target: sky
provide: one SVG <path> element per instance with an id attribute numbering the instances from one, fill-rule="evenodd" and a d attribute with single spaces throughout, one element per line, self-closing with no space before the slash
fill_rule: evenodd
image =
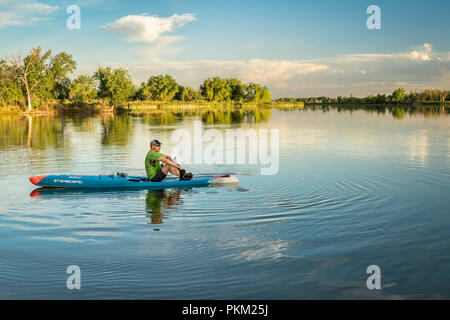
<path id="1" fill-rule="evenodd" d="M 45 50 L 50 49 L 55 54 L 62 51 L 72 54 L 78 67 L 72 78 L 82 74 L 92 74 L 98 66 L 109 66 L 128 69 L 136 86 L 153 75 L 170 74 L 182 85 L 197 88 L 208 76 L 235 77 L 246 83 L 255 82 L 268 87 L 272 93 L 272 97 L 347 96 L 351 94 L 362 97 L 370 94 L 389 93 L 400 87 L 410 91 L 418 91 L 428 88 L 450 89 L 450 0 L 371 1 L 353 0 L 277 1 L 255 0 L 226 1 L 172 0 L 121 1 L 117 0 L 68 1 L 32 0 L 0 0 L 0 59 L 10 54 L 27 54 L 31 48 L 40 46 Z M 66 23 L 74 11 L 66 12 L 70 5 L 77 5 L 80 10 L 80 29 L 69 29 Z M 380 8 L 380 29 L 369 29 L 366 24 L 374 12 L 366 13 L 371 4 Z"/>

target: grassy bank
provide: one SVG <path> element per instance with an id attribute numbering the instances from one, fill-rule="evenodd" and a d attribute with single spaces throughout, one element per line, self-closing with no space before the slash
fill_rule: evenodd
<path id="1" fill-rule="evenodd" d="M 228 110 L 232 109 L 237 110 L 242 109 L 246 110 L 267 109 L 293 110 L 314 107 L 320 108 L 337 107 L 356 109 L 370 109 L 399 107 L 406 108 L 432 108 L 439 107 L 445 109 L 450 108 L 450 102 L 436 102 L 432 101 L 422 102 L 378 103 L 306 103 L 298 101 L 294 102 L 288 102 L 274 101 L 267 103 L 244 102 L 240 103 L 230 102 L 210 102 L 201 100 L 197 101 L 131 101 L 117 107 L 106 105 L 105 101 L 97 99 L 84 103 L 75 103 L 68 101 L 62 101 L 56 100 L 43 103 L 38 106 L 33 107 L 31 114 L 79 115 L 90 115 L 106 113 L 127 113 L 136 114 L 169 112 L 182 114 L 193 112 L 220 111 Z M 25 106 L 2 106 L 0 109 L 0 114 L 13 114 L 28 113 Z"/>
<path id="2" fill-rule="evenodd" d="M 66 114 L 81 114 L 86 115 L 101 113 L 119 113 L 123 112 L 136 113 L 156 113 L 166 111 L 177 113 L 179 112 L 194 111 L 220 110 L 233 108 L 238 109 L 276 108 L 281 109 L 303 108 L 304 104 L 301 102 L 294 103 L 276 102 L 265 103 L 243 102 L 242 103 L 228 102 L 189 101 L 131 101 L 117 107 L 105 105 L 104 101 L 100 100 L 93 100 L 86 103 L 72 103 L 68 101 L 57 101 L 55 100 L 34 107 L 31 113 L 43 113 L 63 115 Z M 0 113 L 27 113 L 25 106 L 4 106 L 0 108 Z"/>

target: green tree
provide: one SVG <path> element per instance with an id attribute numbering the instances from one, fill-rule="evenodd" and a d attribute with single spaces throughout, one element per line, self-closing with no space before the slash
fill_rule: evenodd
<path id="1" fill-rule="evenodd" d="M 12 70 L 5 60 L 0 60 L 0 102 L 2 105 L 15 104 L 23 99 L 23 94 L 20 85 L 17 81 L 12 75 Z"/>
<path id="2" fill-rule="evenodd" d="M 76 102 L 86 102 L 91 99 L 95 98 L 97 93 L 95 89 L 95 80 L 93 77 L 85 75 L 81 75 L 69 85 L 69 93 L 70 99 Z"/>
<path id="3" fill-rule="evenodd" d="M 31 101 L 32 96 L 40 89 L 38 84 L 48 81 L 46 66 L 46 60 L 51 56 L 51 51 L 49 50 L 42 54 L 42 50 L 40 46 L 39 48 L 33 48 L 30 53 L 23 60 L 20 55 L 12 56 L 9 59 L 9 63 L 12 68 L 12 75 L 22 84 L 27 102 L 29 112 L 32 108 Z"/>
<path id="4" fill-rule="evenodd" d="M 148 92 L 152 100 L 163 101 L 169 101 L 173 99 L 176 94 L 178 90 L 178 85 L 175 79 L 169 75 L 159 75 L 155 76 L 151 76 L 146 85 L 148 88 L 144 88 L 144 92 Z"/>
<path id="5" fill-rule="evenodd" d="M 50 81 L 49 86 L 53 89 L 51 89 L 53 97 L 59 99 L 63 99 L 68 98 L 69 94 L 69 90 L 70 80 L 67 76 L 75 70 L 77 65 L 73 59 L 71 55 L 65 52 L 61 52 L 52 57 L 49 64 L 47 73 L 47 77 Z"/>
<path id="6" fill-rule="evenodd" d="M 67 75 L 76 69 L 76 63 L 72 58 L 72 56 L 64 52 L 59 53 L 50 59 L 51 53 L 51 49 L 43 53 L 41 47 L 37 47 L 32 49 L 29 54 L 22 59 L 21 55 L 11 56 L 8 60 L 11 71 L 11 76 L 19 82 L 28 105 L 28 110 L 32 110 L 32 98 L 35 97 L 42 99 L 49 99 L 55 97 L 63 97 L 65 92 L 67 95 L 67 87 L 69 82 Z"/>
<path id="7" fill-rule="evenodd" d="M 200 90 L 201 94 L 205 100 L 209 101 L 213 101 L 214 97 L 214 92 L 213 81 L 209 78 L 205 80 L 204 81 L 202 85 L 201 83 Z"/>
<path id="8" fill-rule="evenodd" d="M 403 100 L 405 96 L 405 90 L 402 88 L 398 88 L 400 89 L 396 89 L 392 94 L 392 101 L 395 102 L 399 102 L 403 101 Z"/>
<path id="9" fill-rule="evenodd" d="M 226 80 L 230 89 L 230 96 L 231 100 L 235 101 L 239 101 L 243 100 L 244 96 L 245 85 L 243 85 L 241 81 L 237 79 L 233 78 L 230 78 Z"/>
<path id="10" fill-rule="evenodd" d="M 137 99 L 142 100 L 150 100 L 152 97 L 152 95 L 150 91 L 150 87 L 148 86 L 146 82 L 142 82 L 138 90 L 136 95 Z"/>
<path id="11" fill-rule="evenodd" d="M 53 96 L 57 99 L 63 100 L 65 99 L 69 99 L 70 89 L 71 82 L 69 78 L 66 78 L 61 81 L 57 82 L 55 82 L 52 90 L 53 94 Z"/>
<path id="12" fill-rule="evenodd" d="M 180 85 L 179 84 L 177 92 L 174 97 L 175 100 L 182 101 L 182 94 L 185 88 L 184 86 Z"/>
<path id="13" fill-rule="evenodd" d="M 189 87 L 185 87 L 182 92 L 181 96 L 181 100 L 184 101 L 191 101 L 198 100 L 199 98 L 199 93 L 195 91 L 195 90 Z"/>
<path id="14" fill-rule="evenodd" d="M 235 99 L 238 100 L 242 97 L 239 96 L 242 95 L 242 85 L 239 80 L 233 79 L 222 79 L 219 77 L 215 77 L 212 79 L 210 78 L 206 79 L 200 87 L 200 92 L 204 99 L 208 101 L 229 101 L 233 99 L 233 94 L 235 95 Z"/>
<path id="15" fill-rule="evenodd" d="M 253 102 L 267 102 L 271 101 L 271 94 L 267 87 L 262 87 L 258 84 L 253 83 L 249 83 L 245 88 L 244 95 L 246 101 Z"/>
<path id="16" fill-rule="evenodd" d="M 69 73 L 71 73 L 75 70 L 77 65 L 75 61 L 73 60 L 72 55 L 65 52 L 61 52 L 52 57 L 49 65 L 49 69 L 55 81 L 64 81 Z"/>
<path id="17" fill-rule="evenodd" d="M 225 101 L 230 100 L 231 96 L 231 88 L 227 80 L 226 79 L 222 79 L 219 77 L 215 77 L 213 80 L 214 96 L 214 100 L 217 101 Z"/>

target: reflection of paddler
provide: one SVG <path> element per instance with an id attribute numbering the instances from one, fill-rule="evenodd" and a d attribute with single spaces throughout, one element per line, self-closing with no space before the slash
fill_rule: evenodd
<path id="1" fill-rule="evenodd" d="M 161 224 L 164 217 L 163 213 L 163 209 L 168 208 L 179 203 L 180 199 L 180 189 L 166 190 L 148 190 L 146 198 L 146 212 L 150 215 L 152 224 Z"/>

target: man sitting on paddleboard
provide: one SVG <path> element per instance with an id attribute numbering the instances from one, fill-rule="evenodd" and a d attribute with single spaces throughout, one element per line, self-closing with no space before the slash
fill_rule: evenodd
<path id="1" fill-rule="evenodd" d="M 161 143 L 157 140 L 153 140 L 150 144 L 151 149 L 148 153 L 145 160 L 145 166 L 147 175 L 151 182 L 160 182 L 166 177 L 169 172 L 176 176 L 180 177 L 180 180 L 192 180 L 192 173 L 186 173 L 185 169 L 181 168 L 180 164 L 174 162 L 170 156 L 160 153 Z M 160 162 L 165 164 L 161 166 Z"/>

